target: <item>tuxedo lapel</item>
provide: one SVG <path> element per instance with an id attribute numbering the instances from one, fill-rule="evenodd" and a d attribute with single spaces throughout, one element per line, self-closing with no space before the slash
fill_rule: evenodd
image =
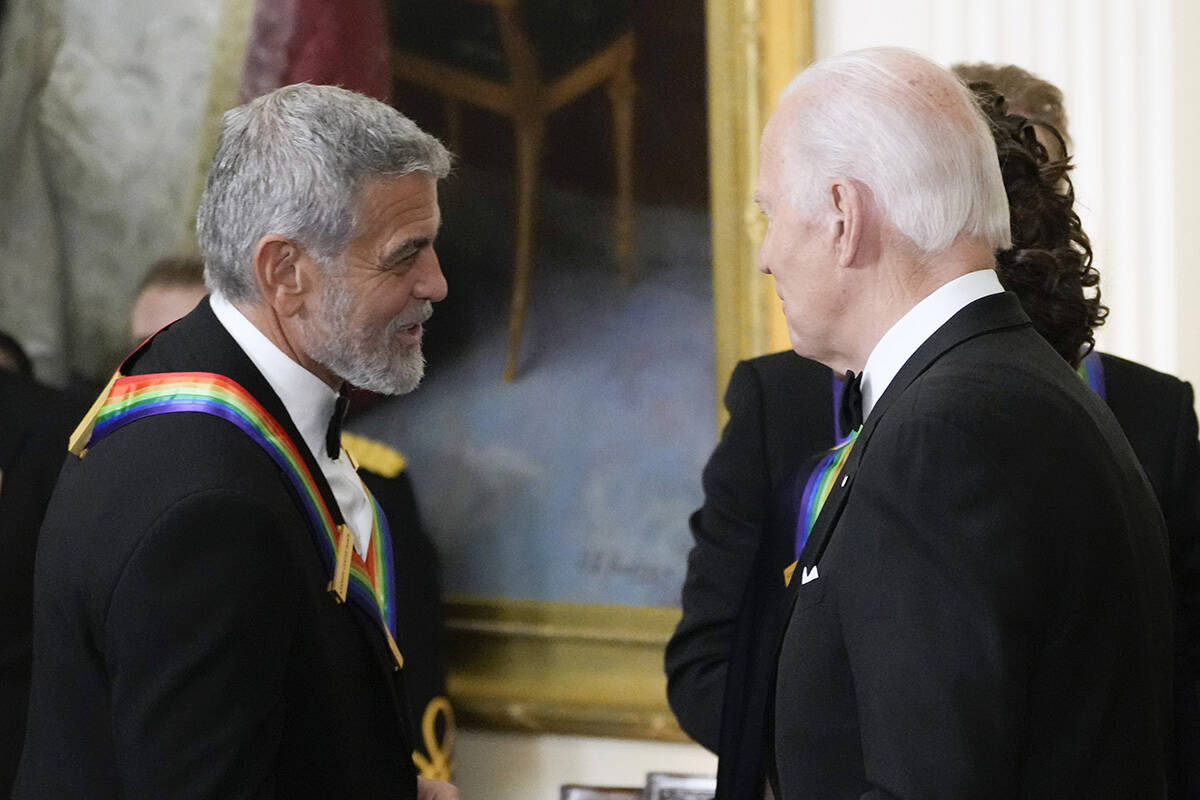
<path id="1" fill-rule="evenodd" d="M 1030 326 L 1031 322 L 1013 293 L 1005 292 L 985 296 L 965 306 L 932 334 L 914 353 L 897 373 L 871 411 L 870 418 L 863 432 L 870 426 L 872 430 L 899 396 L 923 373 L 944 354 L 958 345 L 979 335 L 1008 328 Z"/>
<path id="2" fill-rule="evenodd" d="M 819 513 L 788 585 L 788 605 L 794 605 L 800 586 L 820 578 L 819 561 L 834 533 L 859 467 L 869 448 L 872 435 L 889 408 L 904 391 L 942 355 L 957 345 L 983 333 L 1031 324 L 1014 295 L 1006 292 L 987 296 L 968 304 L 930 336 L 905 363 L 875 405 L 864 424 L 840 473 Z"/>

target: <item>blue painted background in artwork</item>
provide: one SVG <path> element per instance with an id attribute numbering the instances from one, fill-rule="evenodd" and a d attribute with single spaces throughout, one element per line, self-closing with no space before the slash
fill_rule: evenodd
<path id="1" fill-rule="evenodd" d="M 506 187 L 475 177 L 468 190 L 453 181 L 443 190 L 444 229 L 438 247 L 455 304 L 436 310 L 426 335 L 430 363 L 424 384 L 410 396 L 392 399 L 362 416 L 351 427 L 394 445 L 406 455 L 427 529 L 442 552 L 444 589 L 450 594 L 638 605 L 676 605 L 691 541 L 686 518 L 701 503 L 700 471 L 716 440 L 709 219 L 702 211 L 671 207 L 642 207 L 638 209 L 637 279 L 627 286 L 619 281 L 611 245 L 609 202 L 562 191 L 547 190 L 540 211 L 539 249 L 517 381 L 503 383 L 511 248 Z"/>

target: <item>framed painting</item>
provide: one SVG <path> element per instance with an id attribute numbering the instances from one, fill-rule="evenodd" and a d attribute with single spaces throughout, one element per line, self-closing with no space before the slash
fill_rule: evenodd
<path id="1" fill-rule="evenodd" d="M 702 29 L 708 78 L 700 104 L 707 107 L 709 207 L 689 211 L 668 203 L 638 205 L 637 279 L 620 281 L 611 240 L 611 201 L 551 185 L 539 192 L 537 261 L 515 380 L 504 382 L 510 254 L 470 243 L 511 239 L 511 185 L 464 161 L 441 195 L 444 224 L 438 247 L 454 301 L 440 304 L 426 330 L 430 368 L 422 388 L 362 416 L 357 430 L 399 447 L 409 460 L 426 524 L 442 555 L 450 661 L 449 690 L 460 722 L 471 726 L 686 741 L 666 704 L 663 647 L 679 618 L 678 599 L 691 542 L 686 519 L 702 500 L 699 477 L 722 422 L 715 402 L 737 360 L 787 346 L 771 285 L 754 267 L 762 228 L 753 198 L 759 134 L 774 99 L 812 49 L 809 5 L 779 0 L 709 0 Z"/>

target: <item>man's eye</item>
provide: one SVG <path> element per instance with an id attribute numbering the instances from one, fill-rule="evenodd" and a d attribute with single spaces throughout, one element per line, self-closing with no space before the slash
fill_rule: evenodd
<path id="1" fill-rule="evenodd" d="M 394 272 L 398 272 L 403 271 L 411 265 L 419 251 L 414 250 L 406 253 L 394 256 L 387 261 L 383 266 L 383 271 Z"/>

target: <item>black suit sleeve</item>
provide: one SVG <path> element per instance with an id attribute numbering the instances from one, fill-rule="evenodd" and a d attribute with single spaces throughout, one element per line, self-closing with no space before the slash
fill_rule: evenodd
<path id="1" fill-rule="evenodd" d="M 763 532 L 770 496 L 770 480 L 764 429 L 763 390 L 755 368 L 743 361 L 733 371 L 724 399 L 731 416 L 703 473 L 704 505 L 689 519 L 695 544 L 690 553 L 682 597 L 683 617 L 665 650 L 669 702 L 682 728 L 699 743 L 715 752 L 719 745 L 722 701 L 737 615 Z"/>
<path id="2" fill-rule="evenodd" d="M 993 461 L 987 449 L 950 423 L 919 418 L 872 439 L 829 550 L 844 549 L 836 563 L 854 575 L 839 581 L 838 566 L 822 564 L 820 580 L 831 581 L 825 601 L 836 607 L 850 673 L 853 677 L 865 780 L 873 787 L 863 798 L 907 797 L 1005 798 L 1020 795 L 1019 768 L 1025 755 L 1029 672 L 1034 643 L 1011 632 L 1037 629 L 1033 598 L 1046 596 L 1049 587 L 1032 585 L 1039 580 L 1031 534 L 1034 522 L 1013 511 L 1026 505 L 1010 475 Z"/>
<path id="3" fill-rule="evenodd" d="M 0 632 L 0 797 L 10 796 L 22 747 L 29 696 L 31 657 L 33 579 L 38 529 L 64 459 L 69 435 L 88 405 L 83 400 L 0 371 L 0 553 Z"/>
<path id="4" fill-rule="evenodd" d="M 1171 561 L 1175 568 L 1176 604 L 1187 627 L 1180 631 L 1186 637 L 1177 643 L 1177 648 L 1185 651 L 1194 665 L 1200 657 L 1200 447 L 1193 396 L 1190 385 L 1185 384 L 1185 391 L 1180 393 L 1179 424 L 1174 427 L 1179 432 L 1173 457 L 1172 484 L 1165 489 L 1162 505 L 1171 540 L 1172 554 Z"/>
<path id="5" fill-rule="evenodd" d="M 207 491 L 186 497 L 164 512 L 131 555 L 112 594 L 102 626 L 103 642 L 98 642 L 111 683 L 112 732 L 123 788 L 129 797 L 248 798 L 274 796 L 273 768 L 284 724 L 284 669 L 294 637 L 295 603 L 300 596 L 295 565 L 288 564 L 280 540 L 290 534 L 252 497 L 227 491 Z"/>
<path id="6" fill-rule="evenodd" d="M 1200 796 L 1200 445 L 1191 387 L 1185 383 L 1179 397 L 1177 424 L 1172 427 L 1176 432 L 1169 483 L 1163 488 L 1161 502 L 1168 529 L 1175 594 L 1176 682 L 1175 689 L 1179 776 L 1179 796 Z"/>

